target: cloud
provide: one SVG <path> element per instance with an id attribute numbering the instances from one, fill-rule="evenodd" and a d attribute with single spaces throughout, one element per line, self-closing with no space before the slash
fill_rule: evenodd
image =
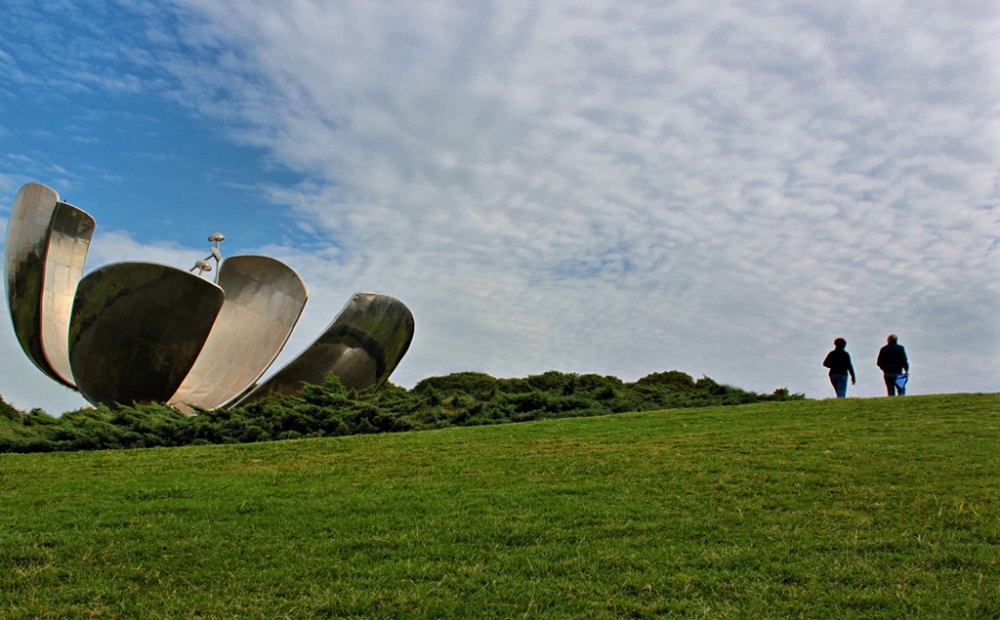
<path id="1" fill-rule="evenodd" d="M 188 269 L 208 254 L 208 243 L 205 248 L 197 249 L 186 247 L 173 243 L 157 243 L 151 244 L 138 242 L 126 231 L 112 231 L 104 232 L 97 230 L 92 241 L 87 258 L 87 271 L 112 263 L 126 261 L 137 261 L 157 263 Z"/>
<path id="2" fill-rule="evenodd" d="M 781 386 L 819 397 L 831 394 L 820 362 L 836 336 L 847 337 L 861 381 L 851 394 L 878 395 L 883 389 L 873 360 L 888 331 L 896 331 L 914 359 L 914 393 L 1000 389 L 1000 323 L 998 160 L 1000 21 L 995 3 L 892 3 L 596 2 L 438 3 L 178 0 L 167 10 L 140 2 L 125 3 L 148 19 L 148 27 L 128 42 L 142 66 L 122 77 L 97 65 L 86 70 L 107 80 L 74 77 L 81 86 L 128 90 L 128 74 L 226 128 L 231 140 L 266 149 L 271 159 L 304 176 L 300 184 L 262 184 L 260 189 L 310 241 L 266 247 L 301 272 L 313 298 L 290 350 L 308 343 L 356 289 L 396 295 L 414 310 L 418 335 L 394 379 L 408 386 L 430 374 L 474 369 L 509 376 L 556 369 L 617 375 L 629 379 L 672 368 L 765 392 Z"/>
<path id="3" fill-rule="evenodd" d="M 361 283 L 376 284 L 416 305 L 420 333 L 412 353 L 414 373 L 475 368 L 518 375 L 551 367 L 632 375 L 675 366 L 762 390 L 784 385 L 818 395 L 828 392 L 816 359 L 838 333 L 877 351 L 887 329 L 926 343 L 925 363 L 948 380 L 924 384 L 930 391 L 998 387 L 982 372 L 944 373 L 957 335 L 976 331 L 995 343 L 999 327 L 988 309 L 1000 300 L 996 279 L 998 216 L 996 188 L 997 10 L 986 5 L 938 6 L 794 3 L 767 8 L 744 3 L 497 4 L 296 3 L 290 7 L 261 1 L 239 5 L 201 0 L 183 3 L 198 19 L 185 38 L 199 52 L 173 67 L 192 106 L 233 122 L 233 137 L 268 147 L 281 162 L 311 175 L 311 182 L 275 193 L 339 249 L 331 265 Z M 974 310 L 952 313 L 957 297 L 975 299 Z M 997 354 L 974 359 L 996 368 Z"/>

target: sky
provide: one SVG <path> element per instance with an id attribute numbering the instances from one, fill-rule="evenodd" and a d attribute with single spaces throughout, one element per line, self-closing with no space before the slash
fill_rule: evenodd
<path id="1" fill-rule="evenodd" d="M 814 399 L 834 396 L 821 362 L 836 337 L 846 337 L 859 379 L 850 396 L 885 394 L 875 355 L 892 331 L 911 359 L 910 393 L 1000 392 L 1000 6 L 994 0 L 960 2 L 552 1 L 361 2 L 350 0 L 5 0 L 0 29 L 0 227 L 4 228 L 17 189 L 27 181 L 47 184 L 98 221 L 86 270 L 118 260 L 153 261 L 186 269 L 207 254 L 209 233 L 224 232 L 223 254 L 268 254 L 299 272 L 311 295 L 303 317 L 271 373 L 310 343 L 356 291 L 377 291 L 402 300 L 415 314 L 416 337 L 391 381 L 409 388 L 425 377 L 467 370 L 517 378 L 550 370 L 618 376 L 627 381 L 671 369 L 762 393 L 783 387 Z M 58 413 L 83 406 L 81 397 L 42 376 L 19 350 L 8 319 L 0 323 L 0 395 L 16 406 Z"/>

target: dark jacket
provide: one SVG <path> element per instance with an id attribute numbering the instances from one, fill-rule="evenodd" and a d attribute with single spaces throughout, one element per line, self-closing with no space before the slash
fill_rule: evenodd
<path id="1" fill-rule="evenodd" d="M 829 376 L 839 375 L 850 375 L 852 380 L 855 380 L 855 374 L 849 353 L 843 349 L 834 349 L 828 353 L 823 363 L 824 367 L 830 368 Z"/>
<path id="2" fill-rule="evenodd" d="M 896 343 L 890 343 L 881 348 L 877 360 L 877 365 L 885 374 L 900 374 L 904 371 L 908 372 L 909 368 L 908 361 L 904 347 Z"/>

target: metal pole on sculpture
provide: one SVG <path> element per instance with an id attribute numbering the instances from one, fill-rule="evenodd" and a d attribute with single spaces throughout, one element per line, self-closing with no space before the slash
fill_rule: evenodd
<path id="1" fill-rule="evenodd" d="M 225 240 L 225 236 L 221 233 L 217 232 L 211 234 L 208 238 L 209 242 L 214 242 L 215 246 L 210 248 L 210 255 L 201 260 L 197 261 L 194 266 L 188 271 L 193 272 L 197 269 L 199 277 L 205 272 L 209 272 L 213 271 L 213 267 L 208 261 L 212 258 L 215 262 L 215 269 L 216 273 L 214 281 L 217 285 L 219 281 L 220 271 L 219 267 L 222 261 L 222 257 L 220 247 L 220 243 Z"/>

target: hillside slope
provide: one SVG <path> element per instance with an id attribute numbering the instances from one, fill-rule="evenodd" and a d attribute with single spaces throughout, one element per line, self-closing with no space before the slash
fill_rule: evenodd
<path id="1" fill-rule="evenodd" d="M 106 618 L 541 617 L 549 618 L 688 617 L 804 617 L 817 618 L 1000 617 L 1000 394 L 767 403 L 404 433 L 221 446 L 0 456 L 0 617 Z"/>

